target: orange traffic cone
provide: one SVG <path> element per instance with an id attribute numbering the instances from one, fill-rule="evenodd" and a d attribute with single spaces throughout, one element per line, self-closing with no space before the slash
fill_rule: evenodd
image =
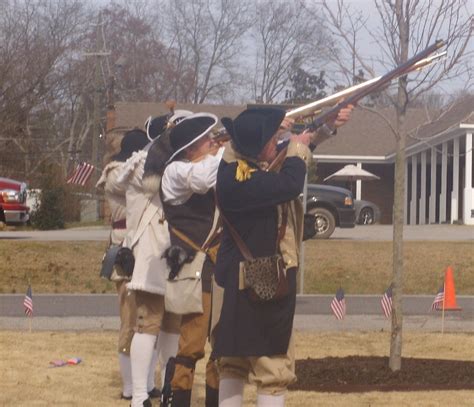
<path id="1" fill-rule="evenodd" d="M 459 311 L 462 309 L 457 305 L 456 298 L 455 289 L 452 266 L 448 266 L 445 272 L 444 293 L 444 310 Z"/>

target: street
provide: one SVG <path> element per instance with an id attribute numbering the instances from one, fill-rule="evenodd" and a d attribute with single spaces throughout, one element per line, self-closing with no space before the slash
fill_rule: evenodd
<path id="1" fill-rule="evenodd" d="M 103 241 L 108 239 L 109 235 L 109 228 L 105 227 L 91 227 L 87 228 L 78 228 L 50 231 L 0 231 L 0 239 L 14 239 L 44 241 Z M 412 226 L 406 225 L 404 228 L 404 240 L 448 241 L 474 241 L 474 226 L 458 225 L 420 225 Z M 357 240 L 388 241 L 392 240 L 393 232 L 393 225 L 381 225 L 361 226 L 359 225 L 351 229 L 345 229 L 337 228 L 330 239 L 333 240 Z"/>

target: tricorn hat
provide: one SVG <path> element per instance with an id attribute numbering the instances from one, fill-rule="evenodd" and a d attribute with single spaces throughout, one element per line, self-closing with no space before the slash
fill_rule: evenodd
<path id="1" fill-rule="evenodd" d="M 235 119 L 227 118 L 222 118 L 222 123 L 231 137 L 237 151 L 245 156 L 252 158 L 256 158 L 263 149 L 267 143 L 277 131 L 285 116 L 285 111 L 277 108 L 250 108 L 239 114 Z"/>
<path id="2" fill-rule="evenodd" d="M 165 131 L 168 120 L 168 115 L 162 115 L 154 117 L 149 116 L 144 125 L 149 142 L 152 141 Z"/>
<path id="3" fill-rule="evenodd" d="M 180 121 L 184 118 L 192 114 L 192 112 L 187 110 L 176 110 L 171 114 L 169 114 L 155 117 L 149 116 L 144 125 L 149 140 L 152 141 L 161 136 L 168 127 L 176 125 Z"/>
<path id="4" fill-rule="evenodd" d="M 214 114 L 208 113 L 195 113 L 185 118 L 181 121 L 173 128 L 171 130 L 169 135 L 170 139 L 170 143 L 173 153 L 169 159 L 168 162 L 172 161 L 179 153 L 206 135 L 218 122 L 218 118 Z"/>
<path id="5" fill-rule="evenodd" d="M 115 155 L 112 159 L 115 161 L 126 161 L 133 153 L 142 149 L 149 143 L 146 133 L 142 130 L 138 129 L 132 129 L 134 130 L 127 131 L 121 141 L 121 148 L 119 153 Z"/>

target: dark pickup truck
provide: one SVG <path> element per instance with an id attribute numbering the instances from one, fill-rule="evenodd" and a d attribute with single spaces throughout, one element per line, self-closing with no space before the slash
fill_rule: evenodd
<path id="1" fill-rule="evenodd" d="M 336 226 L 343 228 L 353 228 L 355 225 L 355 213 L 354 204 L 351 192 L 348 189 L 332 186 L 316 184 L 308 184 L 307 194 L 306 209 L 307 214 L 314 215 L 316 234 L 314 237 L 318 239 L 326 239 L 330 237 L 334 231 Z"/>

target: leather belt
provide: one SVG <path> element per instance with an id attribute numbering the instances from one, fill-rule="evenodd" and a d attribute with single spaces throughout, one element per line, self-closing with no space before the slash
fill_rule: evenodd
<path id="1" fill-rule="evenodd" d="M 122 219 L 114 222 L 112 222 L 112 229 L 126 229 L 126 219 Z"/>

